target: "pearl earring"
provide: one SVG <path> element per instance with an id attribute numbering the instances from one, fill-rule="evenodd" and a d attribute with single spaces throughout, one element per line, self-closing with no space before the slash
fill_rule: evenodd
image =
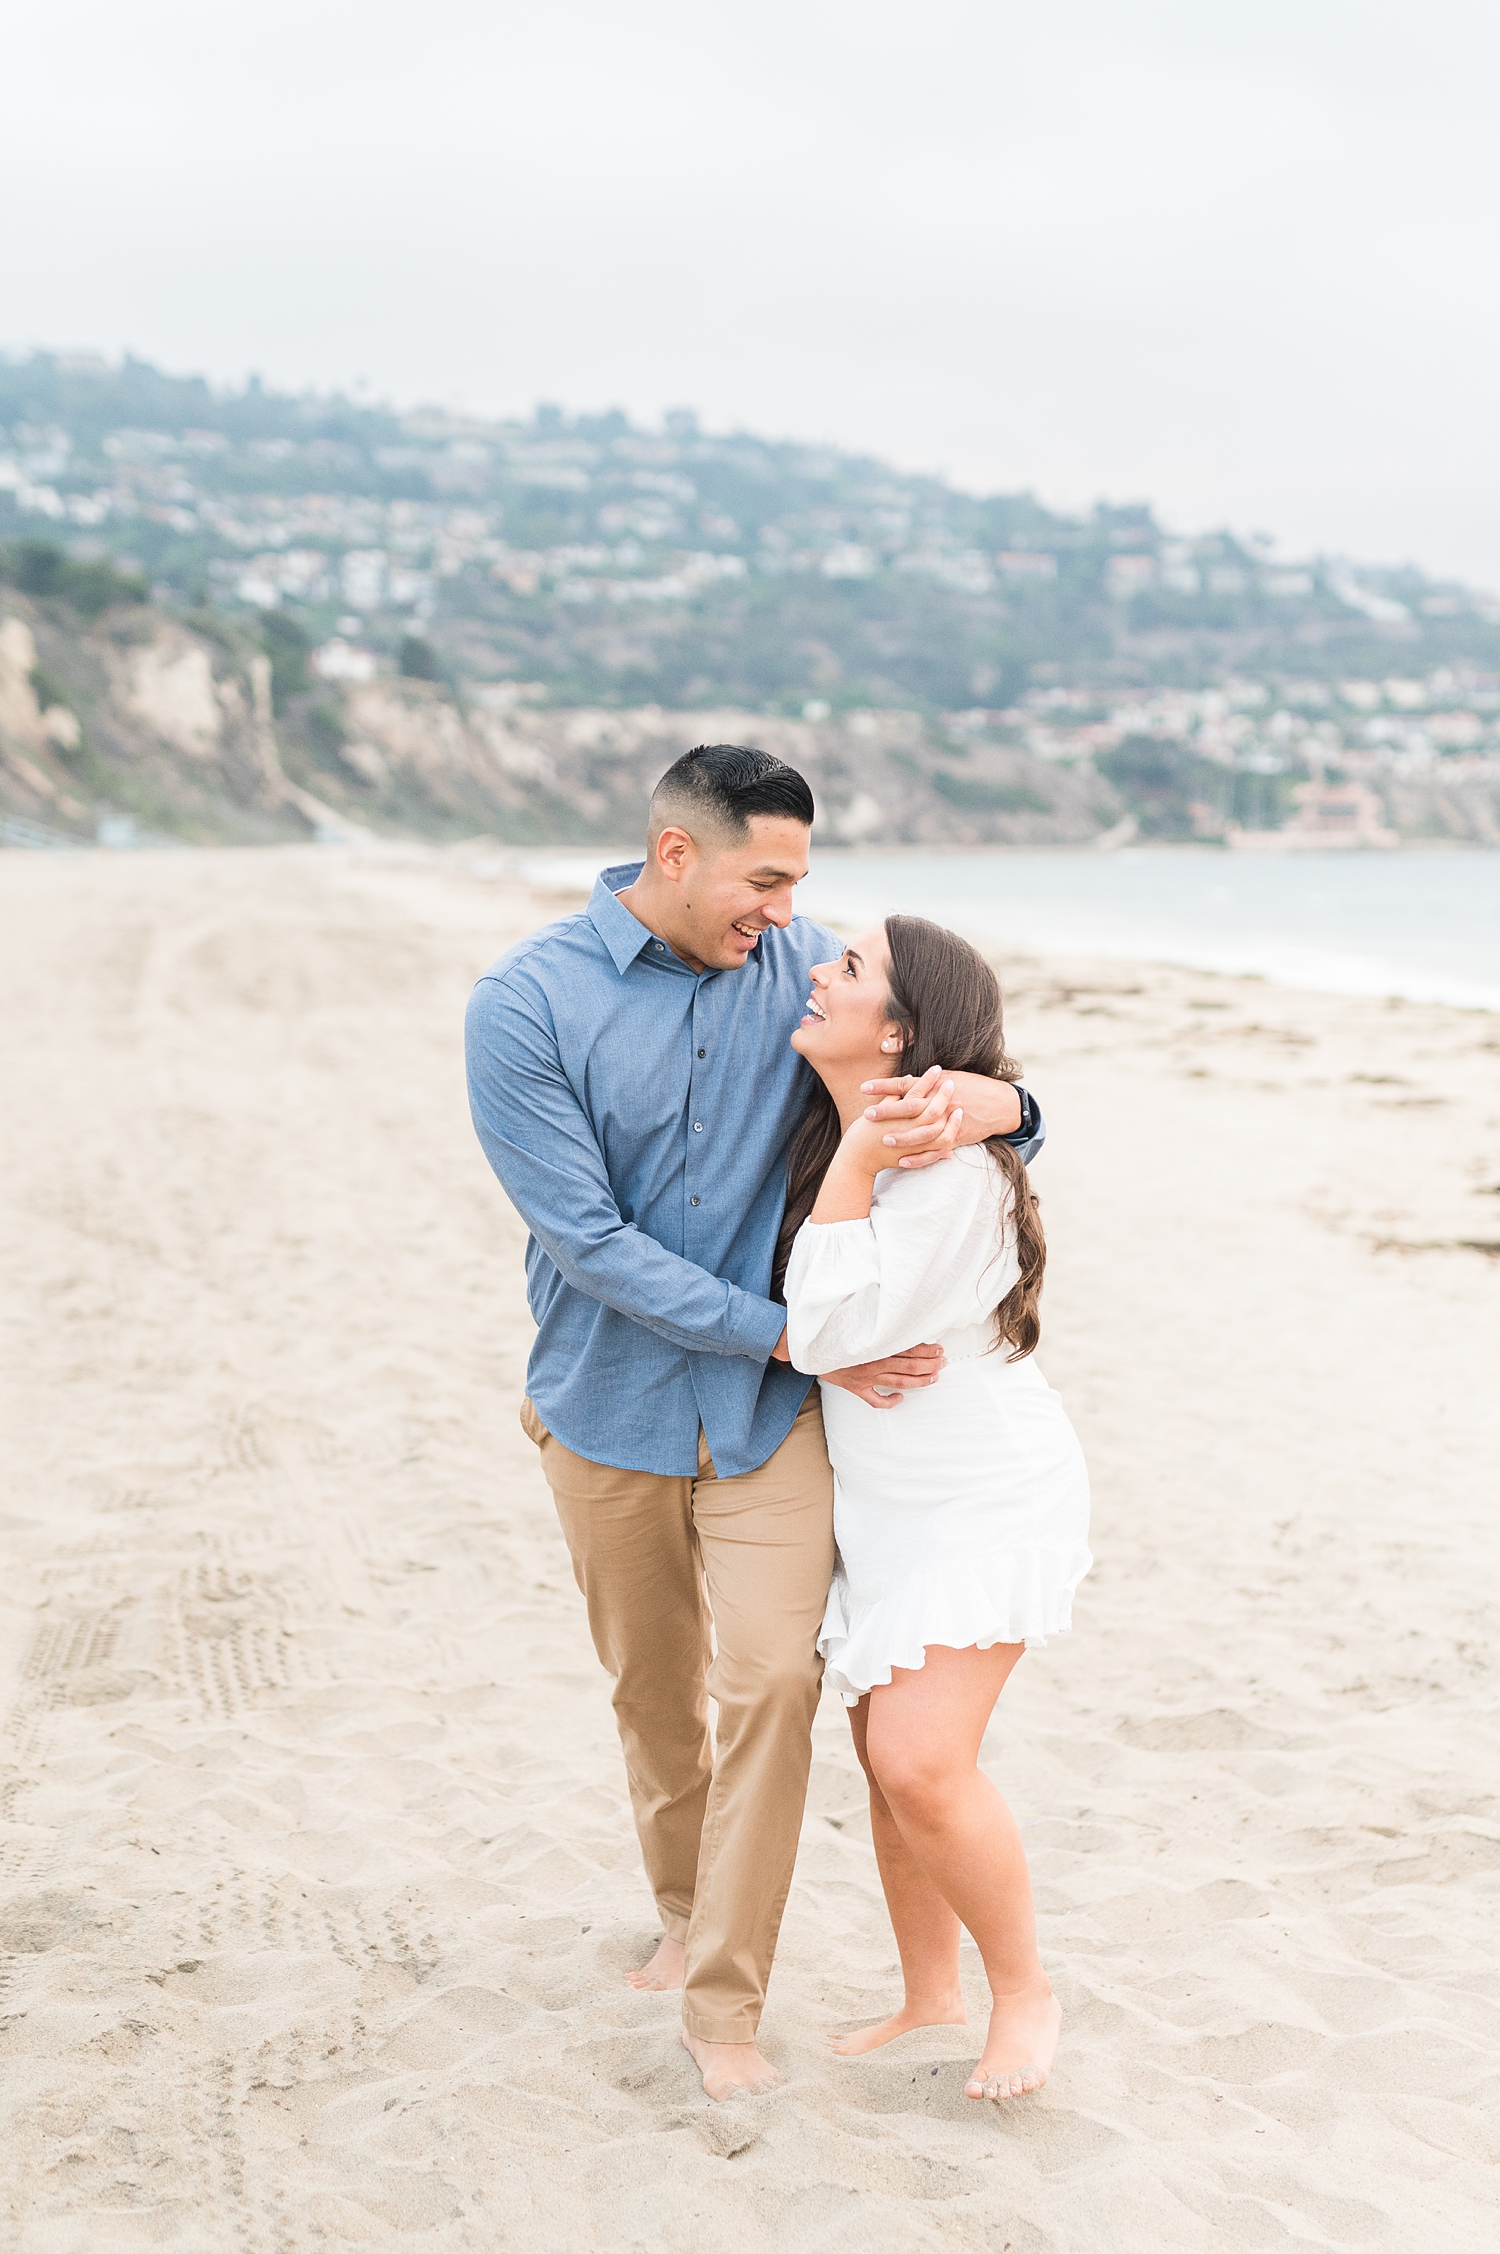
<path id="1" fill-rule="evenodd" d="M 881 1043 L 882 1051 L 888 1052 L 896 1048 L 898 1044 L 896 1040 L 892 1038 L 888 1038 Z"/>

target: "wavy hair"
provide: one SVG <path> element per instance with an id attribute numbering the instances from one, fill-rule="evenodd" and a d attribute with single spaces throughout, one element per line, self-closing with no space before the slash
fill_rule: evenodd
<path id="1" fill-rule="evenodd" d="M 895 914 L 883 925 L 889 950 L 888 1011 L 903 1035 L 903 1048 L 890 1076 L 921 1075 L 935 1065 L 1010 1082 L 1018 1080 L 1021 1068 L 1005 1051 L 1001 991 L 993 970 L 967 941 L 926 919 Z M 1036 1199 L 1024 1161 L 1010 1143 L 995 1136 L 986 1142 L 1011 1186 L 1020 1275 L 998 1309 L 999 1340 L 1011 1344 L 1010 1361 L 1033 1353 L 1040 1337 L 1039 1303 L 1047 1250 Z M 842 1135 L 837 1107 L 827 1087 L 817 1079 L 789 1149 L 786 1204 L 775 1257 L 773 1291 L 780 1297 L 794 1238 L 809 1214 Z"/>

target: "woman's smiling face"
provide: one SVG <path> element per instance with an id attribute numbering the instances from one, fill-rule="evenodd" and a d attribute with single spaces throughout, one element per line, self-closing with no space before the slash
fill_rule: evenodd
<path id="1" fill-rule="evenodd" d="M 889 1014 L 888 978 L 890 958 L 883 924 L 878 924 L 849 945 L 838 959 L 811 968 L 811 992 L 800 1024 L 790 1039 L 793 1047 L 808 1059 L 826 1080 L 831 1072 L 844 1076 L 856 1071 L 870 1078 L 898 1073 L 900 1030 Z M 881 1043 L 894 1040 L 899 1046 L 883 1049 Z"/>

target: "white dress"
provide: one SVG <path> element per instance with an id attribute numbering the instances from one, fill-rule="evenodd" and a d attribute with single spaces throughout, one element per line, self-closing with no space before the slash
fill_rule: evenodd
<path id="1" fill-rule="evenodd" d="M 921 1668 L 927 1645 L 988 1648 L 997 1643 L 1037 1643 L 1070 1626 L 1072 1595 L 1090 1567 L 1088 1479 L 1077 1437 L 1032 1356 L 1009 1362 L 993 1313 L 1018 1278 L 1010 1183 L 983 1147 L 962 1150 L 937 1167 L 879 1174 L 868 1219 L 802 1226 L 793 1246 L 785 1286 L 791 1363 L 811 1374 L 860 1364 L 926 1341 L 942 1343 L 949 1358 L 937 1385 L 906 1393 L 897 1409 L 876 1410 L 840 1387 L 822 1386 L 822 1406 L 835 1483 L 836 1571 L 819 1642 L 829 1682 L 850 1705 L 898 1668 Z"/>

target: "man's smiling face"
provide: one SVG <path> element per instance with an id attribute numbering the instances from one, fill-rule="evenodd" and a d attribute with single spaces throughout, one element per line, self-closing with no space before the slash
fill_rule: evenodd
<path id="1" fill-rule="evenodd" d="M 681 958 L 699 969 L 733 969 L 744 967 L 768 927 L 786 928 L 793 916 L 793 888 L 808 869 L 810 832 L 803 823 L 779 816 L 752 816 L 745 838 L 724 842 L 709 839 L 701 849 L 684 831 L 665 831 L 662 838 L 676 867 L 670 942 Z"/>

